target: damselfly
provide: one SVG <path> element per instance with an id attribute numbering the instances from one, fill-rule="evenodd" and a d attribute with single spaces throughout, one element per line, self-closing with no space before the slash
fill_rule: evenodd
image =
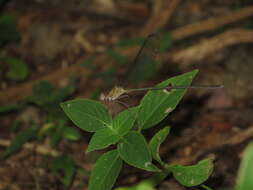
<path id="1" fill-rule="evenodd" d="M 201 89 L 199 88 L 206 89 L 216 89 L 225 87 L 222 85 L 201 85 L 183 86 L 179 86 L 169 85 L 165 87 L 148 87 L 132 89 L 125 89 L 121 87 L 117 86 L 116 86 L 106 95 L 102 93 L 100 97 L 100 100 L 108 102 L 112 102 L 114 101 L 119 103 L 125 106 L 125 107 L 129 107 L 126 104 L 120 101 L 119 100 L 128 96 L 129 93 L 134 92 L 140 91 L 157 90 L 164 90 L 168 92 L 172 90 L 173 89 Z M 159 43 L 156 41 L 159 40 L 158 36 L 155 34 L 151 34 L 146 38 L 135 59 L 134 65 L 137 65 L 137 70 L 141 67 L 140 62 L 144 61 L 142 60 L 143 58 L 147 61 L 148 60 L 154 59 L 158 51 L 158 47 Z M 144 72 L 140 72 L 141 75 Z"/>

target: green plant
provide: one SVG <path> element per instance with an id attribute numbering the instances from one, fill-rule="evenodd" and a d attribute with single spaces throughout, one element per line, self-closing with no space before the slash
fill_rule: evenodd
<path id="1" fill-rule="evenodd" d="M 251 142 L 246 148 L 244 152 L 242 161 L 241 162 L 238 174 L 237 183 L 235 190 L 246 190 L 253 189 L 253 182 L 252 178 L 253 174 L 253 142 Z"/>
<path id="2" fill-rule="evenodd" d="M 90 132 L 94 132 L 86 152 L 103 149 L 111 145 L 116 145 L 116 148 L 103 154 L 96 162 L 94 169 L 92 171 L 89 182 L 88 190 L 111 190 L 121 169 L 123 161 L 132 166 L 151 172 L 155 173 L 154 179 L 158 179 L 153 184 L 153 185 L 162 180 L 171 172 L 176 180 L 187 187 L 196 186 L 202 184 L 210 175 L 213 168 L 212 159 L 207 159 L 200 161 L 195 165 L 189 166 L 185 166 L 168 164 L 162 161 L 159 155 L 159 148 L 161 144 L 167 136 L 170 128 L 166 127 L 160 130 L 151 140 L 148 144 L 142 133 L 143 130 L 153 127 L 166 117 L 170 113 L 174 110 L 186 91 L 185 89 L 167 91 L 165 90 L 156 90 L 147 92 L 138 106 L 126 110 L 120 113 L 113 118 L 109 113 L 105 106 L 99 102 L 87 99 L 80 99 L 72 100 L 61 103 L 61 107 L 70 119 L 81 129 Z M 165 80 L 155 87 L 165 87 L 171 84 L 177 86 L 181 86 L 189 85 L 198 71 L 196 70 Z M 156 165 L 151 161 L 155 159 L 159 166 Z"/>
<path id="3" fill-rule="evenodd" d="M 16 119 L 13 123 L 12 132 L 14 131 L 16 134 L 2 156 L 3 158 L 7 158 L 21 149 L 23 145 L 29 141 L 35 140 L 40 141 L 44 140 L 45 138 L 49 140 L 51 146 L 57 149 L 58 143 L 63 139 L 70 141 L 76 141 L 80 139 L 80 134 L 78 130 L 69 125 L 70 121 L 63 112 L 59 105 L 65 98 L 73 93 L 76 87 L 76 79 L 71 77 L 67 86 L 59 88 L 56 88 L 46 81 L 42 81 L 38 83 L 33 86 L 33 92 L 31 96 L 26 98 L 25 101 L 16 104 L 12 104 L 0 107 L 0 113 L 3 113 L 11 111 L 17 111 L 20 109 L 22 109 L 29 104 L 33 104 L 39 108 L 41 113 L 45 114 L 45 119 L 41 119 L 42 124 L 37 124 L 33 121 L 30 121 L 29 126 L 25 128 L 21 129 L 16 126 L 20 123 Z M 50 168 L 52 173 L 66 186 L 68 186 L 71 184 L 74 177 L 74 173 L 76 172 L 76 167 L 74 162 L 70 155 L 63 154 L 53 158 Z"/>

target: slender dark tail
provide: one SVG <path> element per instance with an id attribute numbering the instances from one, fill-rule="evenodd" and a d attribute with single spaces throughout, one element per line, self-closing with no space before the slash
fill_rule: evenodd
<path id="1" fill-rule="evenodd" d="M 215 89 L 222 88 L 225 86 L 223 85 L 198 85 L 194 86 L 175 86 L 159 87 L 149 87 L 143 88 L 133 89 L 129 89 L 128 92 L 139 91 L 154 90 L 164 90 L 164 89 L 169 91 L 173 89 Z"/>

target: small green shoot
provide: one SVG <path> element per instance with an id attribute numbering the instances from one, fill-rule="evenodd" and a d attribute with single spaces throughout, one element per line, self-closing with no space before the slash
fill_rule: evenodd
<path id="1" fill-rule="evenodd" d="M 164 90 L 152 90 L 147 93 L 141 101 L 139 106 L 128 109 L 120 113 L 113 118 L 109 113 L 105 106 L 96 101 L 85 99 L 80 99 L 72 100 L 61 103 L 61 107 L 69 118 L 82 130 L 90 132 L 94 132 L 86 152 L 102 149 L 112 145 L 116 145 L 114 149 L 104 154 L 98 159 L 92 172 L 89 182 L 89 190 L 110 190 L 113 186 L 120 171 L 123 160 L 130 165 L 148 171 L 157 173 L 156 178 L 162 180 L 171 172 L 172 172 L 177 181 L 188 187 L 200 185 L 210 176 L 213 168 L 212 159 L 203 160 L 192 166 L 170 165 L 163 162 L 159 155 L 159 148 L 161 144 L 167 136 L 170 128 L 166 127 L 160 130 L 151 140 L 149 145 L 142 133 L 142 130 L 155 126 L 174 110 L 186 91 L 185 89 L 171 89 L 170 91 Z M 193 71 L 168 79 L 160 83 L 155 87 L 165 87 L 169 85 L 180 86 L 186 86 L 190 84 L 198 70 Z M 159 167 L 152 162 L 153 159 L 160 163 Z"/>

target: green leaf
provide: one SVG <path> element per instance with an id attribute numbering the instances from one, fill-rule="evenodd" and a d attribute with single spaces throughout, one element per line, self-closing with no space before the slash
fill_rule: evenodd
<path id="1" fill-rule="evenodd" d="M 113 150 L 104 154 L 97 160 L 94 168 L 92 171 L 88 187 L 89 190 L 110 190 L 114 184 L 118 176 L 122 166 L 122 161 L 120 158 L 117 150 Z"/>
<path id="2" fill-rule="evenodd" d="M 28 141 L 35 137 L 36 137 L 37 131 L 37 129 L 33 128 L 30 127 L 23 130 L 18 133 L 17 134 L 11 142 L 10 146 L 8 147 L 4 153 L 4 157 L 8 157 L 10 155 L 20 150 L 21 149 L 23 144 L 24 144 Z"/>
<path id="3" fill-rule="evenodd" d="M 21 60 L 17 58 L 11 57 L 0 57 L 0 61 L 4 62 L 4 63 L 8 64 L 9 68 L 8 72 L 6 73 L 6 77 L 11 80 L 24 80 L 28 75 L 28 69 L 26 64 Z"/>
<path id="4" fill-rule="evenodd" d="M 111 127 L 112 123 L 112 119 L 104 105 L 96 101 L 85 99 L 77 99 L 75 100 L 67 101 L 63 103 L 60 104 L 62 108 L 66 114 L 73 122 L 76 125 L 80 128 L 86 131 L 90 132 L 94 132 L 106 127 Z"/>
<path id="5" fill-rule="evenodd" d="M 80 137 L 81 137 L 79 132 L 74 128 L 70 127 L 65 127 L 63 132 L 63 136 L 64 138 L 72 141 L 76 141 L 80 139 Z"/>
<path id="6" fill-rule="evenodd" d="M 96 131 L 96 132 L 92 137 L 87 150 L 86 152 L 88 152 L 101 149 L 108 147 L 108 146 L 116 143 L 131 129 L 134 123 L 136 114 L 137 112 L 137 108 L 130 108 L 118 114 L 114 120 L 113 119 L 112 127 L 106 128 Z"/>
<path id="7" fill-rule="evenodd" d="M 134 131 L 130 131 L 129 133 L 125 135 L 121 142 L 118 145 L 118 150 L 121 158 L 127 163 L 135 167 L 154 172 L 158 172 L 160 171 L 156 166 L 152 164 L 152 157 L 145 139 L 140 133 Z"/>
<path id="8" fill-rule="evenodd" d="M 118 135 L 116 131 L 115 131 L 110 128 L 103 128 L 99 130 L 98 130 L 92 137 L 89 143 L 89 145 L 87 151 L 86 151 L 87 153 L 92 151 L 102 149 L 108 147 L 108 146 L 116 143 L 120 140 L 120 136 Z"/>
<path id="9" fill-rule="evenodd" d="M 113 121 L 113 127 L 117 132 L 120 136 L 123 136 L 129 132 L 129 131 L 133 126 L 136 119 L 136 115 L 138 111 L 138 107 L 132 107 L 134 108 L 130 108 L 123 111 L 118 114 Z"/>
<path id="10" fill-rule="evenodd" d="M 153 186 L 155 186 L 153 182 L 149 180 L 142 180 L 142 181 L 135 185 L 128 187 L 119 187 L 113 190 L 155 190 L 157 189 Z"/>
<path id="11" fill-rule="evenodd" d="M 59 179 L 65 186 L 69 186 L 71 184 L 74 177 L 75 172 L 76 168 L 75 169 L 75 164 L 71 156 L 67 155 L 62 155 L 57 157 L 53 160 L 52 167 L 52 171 Z"/>
<path id="12" fill-rule="evenodd" d="M 166 127 L 162 129 L 155 134 L 152 138 L 149 144 L 149 148 L 150 148 L 153 159 L 154 159 L 160 163 L 162 165 L 164 165 L 163 161 L 161 159 L 159 154 L 159 150 L 160 146 L 162 143 L 166 138 L 169 133 L 170 129 L 170 127 Z"/>
<path id="13" fill-rule="evenodd" d="M 16 24 L 15 17 L 10 15 L 4 15 L 0 17 L 0 29 L 1 33 L 0 38 L 0 44 L 10 41 L 14 41 L 19 40 L 20 37 L 18 32 L 16 28 Z"/>
<path id="14" fill-rule="evenodd" d="M 171 91 L 159 90 L 151 90 L 145 95 L 141 101 L 138 116 L 138 120 L 139 128 L 142 129 L 146 129 L 151 127 L 158 123 L 166 117 L 170 112 L 174 110 L 179 102 L 182 98 L 186 91 L 186 89 L 172 89 Z M 194 69 L 194 71 L 183 74 L 166 80 L 155 86 L 158 88 L 162 87 L 166 87 L 170 84 L 172 84 L 172 86 L 185 86 L 190 85 L 191 82 L 198 71 Z"/>
<path id="15" fill-rule="evenodd" d="M 208 178 L 211 174 L 213 170 L 213 164 L 212 159 L 206 159 L 200 161 L 196 164 L 191 166 L 186 166 L 176 165 L 170 166 L 170 170 L 172 171 L 173 175 L 178 182 L 185 186 L 190 187 L 199 185 L 208 179 Z"/>
<path id="16" fill-rule="evenodd" d="M 76 84 L 76 78 L 72 77 L 70 77 L 68 83 L 69 84 L 65 87 L 59 88 L 54 88 L 49 82 L 45 81 L 40 81 L 40 82 L 33 85 L 33 94 L 27 99 L 31 102 L 34 103 L 39 106 L 40 106 L 50 112 L 59 111 L 60 109 L 59 105 L 61 101 L 63 101 L 65 98 L 73 93 L 76 87 L 75 82 Z"/>
<path id="17" fill-rule="evenodd" d="M 252 178 L 253 174 L 253 142 L 251 142 L 246 148 L 243 154 L 243 156 L 242 161 L 241 161 L 239 170 L 237 180 L 236 190 L 248 190 L 253 189 L 253 182 Z"/>

